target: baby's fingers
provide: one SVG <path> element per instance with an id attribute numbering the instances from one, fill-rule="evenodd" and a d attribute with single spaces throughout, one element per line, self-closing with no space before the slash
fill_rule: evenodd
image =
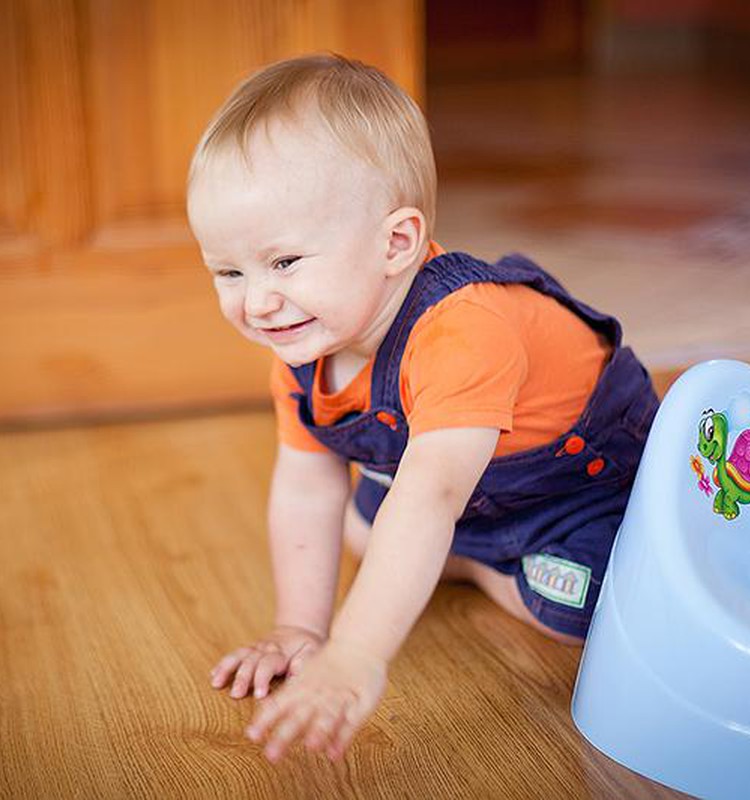
<path id="1" fill-rule="evenodd" d="M 261 741 L 279 720 L 303 704 L 299 703 L 299 694 L 286 686 L 279 692 L 265 699 L 259 706 L 246 730 L 247 736 L 255 742 Z"/>
<path id="2" fill-rule="evenodd" d="M 242 660 L 248 656 L 251 652 L 250 648 L 241 648 L 226 656 L 215 666 L 211 672 L 211 685 L 215 688 L 221 688 L 226 685 L 229 678 L 234 674 Z"/>
<path id="3" fill-rule="evenodd" d="M 284 674 L 287 669 L 287 659 L 280 653 L 267 654 L 262 657 L 256 666 L 254 680 L 254 695 L 256 699 L 264 698 L 268 693 L 271 681 L 275 676 Z"/>
<path id="4" fill-rule="evenodd" d="M 256 686 L 255 698 L 264 697 L 268 692 L 268 688 L 272 679 L 275 675 L 284 673 L 287 661 L 286 657 L 280 653 L 267 653 L 262 654 L 254 653 L 243 660 L 237 669 L 233 686 L 229 696 L 236 698 L 241 698 L 247 695 L 251 686 Z"/>
<path id="5" fill-rule="evenodd" d="M 346 715 L 339 725 L 327 748 L 326 753 L 330 760 L 334 761 L 342 757 L 345 751 L 350 744 L 361 722 L 351 718 L 351 712 Z"/>
<path id="6" fill-rule="evenodd" d="M 252 684 L 258 658 L 259 657 L 250 657 L 242 661 L 236 671 L 231 691 L 230 696 L 238 699 L 246 696 L 250 686 Z"/>
<path id="7" fill-rule="evenodd" d="M 316 752 L 321 750 L 327 745 L 331 745 L 335 739 L 338 731 L 343 721 L 343 708 L 338 711 L 331 711 L 321 710 L 310 724 L 305 740 L 305 744 L 309 750 Z"/>
<path id="8" fill-rule="evenodd" d="M 264 750 L 266 757 L 272 762 L 280 760 L 288 748 L 298 737 L 302 735 L 315 711 L 314 706 L 307 704 L 303 704 L 291 708 L 289 712 L 279 720 L 277 719 L 271 728 L 269 739 Z"/>

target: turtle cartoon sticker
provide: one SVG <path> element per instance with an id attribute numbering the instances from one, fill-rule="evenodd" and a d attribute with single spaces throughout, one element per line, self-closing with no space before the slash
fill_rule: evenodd
<path id="1" fill-rule="evenodd" d="M 713 467 L 713 481 L 717 488 L 713 503 L 713 511 L 728 520 L 734 520 L 740 513 L 740 504 L 750 504 L 750 390 L 733 397 L 726 411 L 717 412 L 712 409 L 705 411 L 698 426 L 698 451 Z M 690 465 L 699 477 L 698 487 L 708 496 L 712 493 L 700 459 L 693 455 Z"/>

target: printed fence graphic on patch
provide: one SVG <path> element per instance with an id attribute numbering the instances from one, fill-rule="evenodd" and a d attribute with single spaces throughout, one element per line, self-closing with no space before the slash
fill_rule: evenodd
<path id="1" fill-rule="evenodd" d="M 591 569 L 586 566 L 545 554 L 535 554 L 524 557 L 522 561 L 524 574 L 531 589 L 550 600 L 573 607 L 580 608 L 584 606 L 591 576 Z"/>

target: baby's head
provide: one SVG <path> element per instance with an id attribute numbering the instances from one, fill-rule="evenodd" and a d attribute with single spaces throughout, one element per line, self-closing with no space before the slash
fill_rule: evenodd
<path id="1" fill-rule="evenodd" d="M 436 183 L 435 166 L 426 122 L 415 102 L 377 69 L 336 56 L 314 55 L 277 63 L 252 76 L 235 90 L 209 125 L 194 154 L 188 184 L 188 210 L 191 226 L 213 275 L 223 314 L 245 337 L 269 345 L 287 362 L 296 366 L 348 348 L 365 356 L 381 338 L 425 256 L 434 223 Z"/>

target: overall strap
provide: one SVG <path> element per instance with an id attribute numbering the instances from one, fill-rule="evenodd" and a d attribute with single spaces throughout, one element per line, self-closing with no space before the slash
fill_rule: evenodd
<path id="1" fill-rule="evenodd" d="M 428 309 L 456 290 L 473 283 L 525 284 L 544 294 L 552 296 L 612 342 L 615 348 L 620 347 L 622 334 L 620 325 L 615 318 L 597 311 L 573 298 L 556 279 L 529 259 L 519 254 L 507 255 L 492 265 L 461 252 L 450 252 L 432 259 L 425 264 L 418 274 L 396 318 L 378 351 L 373 371 L 372 392 L 372 406 L 385 406 L 401 410 L 399 386 L 400 365 L 409 335 L 415 323 Z"/>
<path id="2" fill-rule="evenodd" d="M 304 394 L 309 397 L 312 397 L 313 386 L 316 366 L 317 362 L 311 362 L 291 369 Z"/>

